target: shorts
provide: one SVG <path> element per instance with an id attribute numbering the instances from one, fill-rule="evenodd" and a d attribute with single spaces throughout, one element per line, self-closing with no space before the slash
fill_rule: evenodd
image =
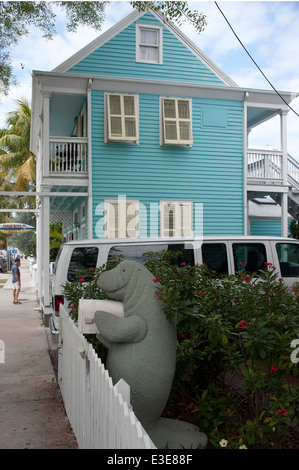
<path id="1" fill-rule="evenodd" d="M 20 286 L 18 282 L 12 282 L 13 288 L 13 290 L 20 290 Z"/>

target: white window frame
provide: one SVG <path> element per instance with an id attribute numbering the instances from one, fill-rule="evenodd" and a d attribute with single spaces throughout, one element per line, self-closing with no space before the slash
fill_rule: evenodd
<path id="1" fill-rule="evenodd" d="M 156 25 L 141 23 L 137 23 L 136 26 L 136 62 L 148 63 L 153 64 L 163 64 L 163 25 Z M 148 30 L 153 30 L 158 32 L 158 44 L 141 44 L 141 29 Z M 156 47 L 158 50 L 158 60 L 142 59 L 140 52 L 140 47 L 152 47 L 150 48 Z"/>
<path id="2" fill-rule="evenodd" d="M 84 221 L 86 218 L 86 204 L 84 201 L 81 205 L 81 221 Z"/>
<path id="3" fill-rule="evenodd" d="M 79 212 L 77 208 L 73 213 L 73 240 L 78 240 L 79 236 Z"/>
<path id="4" fill-rule="evenodd" d="M 106 125 L 105 134 L 106 135 L 105 140 L 107 142 L 116 142 L 139 143 L 139 99 L 138 95 L 127 93 L 105 93 L 105 113 L 107 117 L 105 121 Z M 120 114 L 111 115 L 110 106 L 109 102 L 110 96 L 119 96 L 120 98 L 121 110 Z M 134 98 L 135 115 L 125 115 L 124 104 L 124 98 L 129 96 Z M 125 124 L 126 118 L 135 119 L 136 136 L 126 136 L 125 131 Z M 117 135 L 112 133 L 111 126 L 111 119 L 112 115 L 113 116 L 120 118 L 121 122 L 121 134 Z"/>
<path id="5" fill-rule="evenodd" d="M 160 229 L 161 237 L 193 237 L 193 201 L 189 200 L 160 200 Z M 170 225 L 170 216 L 166 217 L 166 209 L 168 212 L 168 216 L 172 210 L 172 222 Z"/>
<path id="6" fill-rule="evenodd" d="M 80 226 L 81 230 L 80 237 L 82 239 L 86 239 L 86 225 L 85 223 Z"/>
<path id="7" fill-rule="evenodd" d="M 165 96 L 160 98 L 161 122 L 161 137 L 160 141 L 161 145 L 175 145 L 190 146 L 193 144 L 192 123 L 192 99 L 188 98 L 174 97 L 169 97 Z M 171 118 L 169 117 L 165 117 L 164 106 L 165 100 L 173 100 L 175 104 L 175 117 Z M 166 121 L 175 123 L 176 129 L 176 133 L 177 139 L 172 139 L 166 138 Z M 188 102 L 189 106 L 189 118 L 179 118 L 179 102 L 181 101 Z M 190 129 L 189 127 L 190 139 L 180 139 L 180 123 L 184 123 L 182 122 L 189 123 Z"/>
<path id="8" fill-rule="evenodd" d="M 138 238 L 140 231 L 140 223 L 139 200 L 135 199 L 117 198 L 119 199 L 105 199 L 105 238 Z M 116 212 L 115 209 L 116 205 L 118 206 Z"/>

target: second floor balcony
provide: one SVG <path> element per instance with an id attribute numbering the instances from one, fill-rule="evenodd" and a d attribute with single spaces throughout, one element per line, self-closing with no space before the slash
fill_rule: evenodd
<path id="1" fill-rule="evenodd" d="M 50 175 L 54 175 L 62 174 L 66 176 L 68 174 L 73 176 L 75 174 L 87 175 L 88 171 L 88 142 L 87 138 L 80 137 L 50 137 L 49 148 L 49 169 Z"/>
<path id="2" fill-rule="evenodd" d="M 260 149 L 247 149 L 247 184 L 260 184 L 279 185 L 283 185 L 283 152 L 279 150 L 265 149 Z M 295 188 L 299 188 L 299 162 L 289 155 L 287 155 L 286 169 L 287 173 L 287 184 Z"/>

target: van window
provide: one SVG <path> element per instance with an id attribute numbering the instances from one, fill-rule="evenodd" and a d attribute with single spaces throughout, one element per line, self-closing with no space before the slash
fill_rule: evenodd
<path id="1" fill-rule="evenodd" d="M 299 244 L 293 243 L 278 243 L 276 246 L 280 267 L 281 275 L 284 277 L 297 277 L 299 274 Z"/>
<path id="2" fill-rule="evenodd" d="M 228 268 L 227 251 L 225 243 L 202 243 L 202 257 L 203 263 L 210 269 L 220 274 L 228 274 Z"/>
<path id="3" fill-rule="evenodd" d="M 59 250 L 57 254 L 53 269 L 53 273 L 56 274 L 57 267 L 59 259 L 63 249 L 63 244 L 59 249 Z"/>
<path id="4" fill-rule="evenodd" d="M 265 269 L 265 262 L 267 262 L 266 251 L 265 245 L 262 243 L 233 243 L 233 251 L 235 270 L 236 273 L 242 271 L 249 273 L 257 272 L 257 271 Z"/>
<path id="5" fill-rule="evenodd" d="M 130 260 L 134 260 L 144 265 L 146 261 L 144 254 L 148 252 L 155 252 L 157 253 L 163 250 L 166 250 L 176 252 L 181 252 L 183 256 L 178 259 L 178 264 L 185 262 L 193 266 L 194 264 L 194 250 L 186 248 L 184 244 L 164 244 L 142 245 L 135 245 L 115 246 L 110 249 L 108 256 L 108 262 L 119 257 L 122 256 L 126 259 Z"/>
<path id="6" fill-rule="evenodd" d="M 67 275 L 67 280 L 70 282 L 74 281 L 76 276 L 76 271 L 83 271 L 92 268 L 96 268 L 98 255 L 98 247 L 83 247 L 81 248 L 75 248 L 72 253 Z"/>

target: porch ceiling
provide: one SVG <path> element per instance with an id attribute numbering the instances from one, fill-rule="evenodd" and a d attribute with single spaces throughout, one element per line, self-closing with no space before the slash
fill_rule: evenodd
<path id="1" fill-rule="evenodd" d="M 252 107 L 248 106 L 247 111 L 247 129 L 249 130 L 262 123 L 270 119 L 279 113 L 279 112 L 281 108 L 268 108 Z"/>
<path id="2" fill-rule="evenodd" d="M 81 196 L 71 196 L 72 193 L 80 192 L 84 192 L 81 186 L 72 186 L 70 191 L 70 186 L 61 186 L 59 187 L 55 187 L 55 192 L 69 192 L 70 196 L 59 196 L 55 195 L 50 197 L 50 211 L 70 211 L 75 203 L 83 197 Z M 88 196 L 87 192 L 86 194 L 86 198 Z"/>
<path id="3" fill-rule="evenodd" d="M 75 117 L 79 114 L 82 108 L 86 95 L 65 94 L 61 94 L 53 93 L 50 99 L 50 136 L 71 136 L 74 128 L 74 121 Z"/>

